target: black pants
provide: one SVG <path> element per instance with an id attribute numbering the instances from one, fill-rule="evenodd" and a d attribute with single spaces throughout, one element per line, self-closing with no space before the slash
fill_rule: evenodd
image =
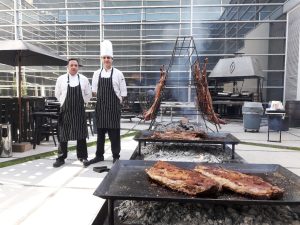
<path id="1" fill-rule="evenodd" d="M 81 139 L 83 140 L 77 140 L 77 148 L 76 146 L 77 158 L 80 159 L 86 159 L 88 158 L 87 147 L 86 139 Z M 67 147 L 68 149 L 68 142 L 60 142 L 58 152 L 58 156 L 57 160 L 63 160 L 67 158 L 67 154 L 68 152 Z"/>
<path id="2" fill-rule="evenodd" d="M 96 112 L 94 112 L 92 113 L 93 117 L 92 116 L 93 120 L 93 130 L 94 134 L 97 134 L 97 124 L 96 120 L 97 122 L 96 116 Z"/>
<path id="3" fill-rule="evenodd" d="M 113 156 L 113 158 L 114 158 L 118 159 L 120 156 L 120 149 L 121 151 L 120 142 L 120 129 L 114 129 L 98 128 L 97 131 L 97 144 L 96 157 L 103 157 L 104 153 L 105 141 L 105 135 L 107 131 L 111 144 L 111 148 Z"/>

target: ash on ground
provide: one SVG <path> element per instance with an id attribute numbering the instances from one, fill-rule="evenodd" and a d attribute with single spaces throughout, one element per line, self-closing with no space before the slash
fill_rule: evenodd
<path id="1" fill-rule="evenodd" d="M 142 147 L 142 151 L 144 156 L 144 160 L 151 160 L 174 161 L 182 161 L 199 162 L 218 163 L 229 162 L 231 159 L 232 152 L 230 148 L 223 149 L 222 145 L 204 145 L 194 144 L 188 143 L 190 144 L 180 143 L 181 144 L 175 143 L 167 143 L 163 144 L 159 143 L 152 143 Z"/>
<path id="2" fill-rule="evenodd" d="M 183 203 L 163 202 L 135 201 L 127 200 L 120 202 L 119 206 L 115 208 L 119 219 L 124 224 L 162 225 L 182 225 L 186 224 L 191 225 L 266 225 L 299 225 L 300 214 L 294 212 L 289 206 L 272 206 L 254 205 L 250 206 L 240 205 L 235 205 L 227 206 L 223 205 L 201 204 Z"/>

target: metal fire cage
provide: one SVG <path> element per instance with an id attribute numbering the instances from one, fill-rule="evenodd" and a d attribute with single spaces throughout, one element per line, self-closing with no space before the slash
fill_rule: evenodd
<path id="1" fill-rule="evenodd" d="M 168 74 L 172 72 L 172 67 L 176 64 L 175 61 L 176 58 L 182 58 L 185 60 L 183 65 L 188 69 L 191 75 L 190 79 L 189 80 L 189 84 L 191 87 L 192 83 L 192 81 L 195 85 L 195 79 L 193 75 L 192 76 L 193 71 L 193 67 L 197 61 L 200 65 L 200 59 L 197 52 L 196 46 L 194 40 L 192 36 L 186 36 L 180 37 L 180 36 L 176 38 L 176 39 L 171 58 L 168 66 L 166 70 L 166 79 L 167 81 Z M 150 131 L 156 121 L 157 114 L 161 103 L 164 90 L 166 83 L 165 81 L 165 84 L 162 89 L 161 94 L 159 97 L 159 102 L 157 106 L 154 110 L 154 116 L 150 124 L 149 129 Z M 200 109 L 198 106 L 198 110 L 204 122 L 206 128 L 208 131 L 209 127 L 207 125 L 206 120 L 204 114 Z M 218 127 L 214 124 L 216 128 L 217 132 L 218 131 Z M 197 96 L 199 90 L 198 91 L 196 87 Z M 192 78 L 193 76 L 193 81 L 192 80 L 191 76 Z"/>
<path id="2" fill-rule="evenodd" d="M 138 143 L 138 151 L 139 157 L 141 154 L 141 147 L 142 143 L 144 143 L 145 147 L 147 142 L 154 142 L 169 143 L 167 142 L 176 143 L 194 143 L 203 144 L 222 145 L 223 147 L 224 152 L 226 148 L 226 145 L 230 145 L 232 146 L 231 150 L 232 154 L 231 158 L 234 159 L 235 157 L 235 145 L 240 143 L 239 142 L 241 141 L 229 133 L 214 133 L 212 132 L 208 133 L 208 137 L 206 139 L 192 140 L 185 140 L 173 138 L 174 139 L 164 139 L 152 138 L 152 136 L 154 132 L 152 131 L 140 131 L 135 135 L 134 140 L 139 142 Z"/>

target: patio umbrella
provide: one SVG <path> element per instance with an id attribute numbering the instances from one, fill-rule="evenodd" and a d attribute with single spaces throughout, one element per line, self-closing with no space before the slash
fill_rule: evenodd
<path id="1" fill-rule="evenodd" d="M 4 64 L 18 67 L 18 93 L 19 91 L 18 99 L 19 121 L 19 142 L 21 142 L 22 137 L 21 133 L 22 129 L 22 125 L 21 120 L 22 120 L 21 93 L 21 78 L 22 80 L 21 71 L 21 66 L 41 66 L 46 65 L 59 66 L 63 66 L 67 65 L 67 59 L 53 53 L 48 50 L 38 47 L 20 40 L 6 40 L 4 41 L 0 41 L 0 63 Z"/>

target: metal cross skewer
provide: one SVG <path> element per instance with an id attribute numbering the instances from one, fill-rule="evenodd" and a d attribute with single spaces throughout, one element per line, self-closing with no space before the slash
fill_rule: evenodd
<path id="1" fill-rule="evenodd" d="M 161 103 L 168 76 L 168 75 L 171 71 L 172 67 L 174 64 L 175 57 L 180 57 L 182 53 L 183 52 L 188 58 L 186 62 L 188 62 L 190 66 L 192 73 L 196 72 L 193 69 L 195 65 L 198 61 L 200 67 L 200 62 L 196 47 L 194 40 L 192 36 L 184 36 L 182 37 L 177 37 L 173 50 L 172 54 L 167 70 L 165 71 L 165 75 L 164 84 L 161 90 L 161 94 L 158 97 L 158 103 L 154 109 L 153 114 L 149 128 L 149 130 L 150 130 L 156 121 L 157 114 Z M 207 131 L 209 128 L 212 132 L 213 130 L 207 126 L 206 119 L 204 113 L 201 109 L 200 104 L 200 99 L 198 99 L 199 94 L 199 90 L 196 89 L 197 99 L 199 103 L 197 108 L 204 122 Z M 196 88 L 197 87 L 195 77 L 193 74 L 194 84 Z M 192 59 L 193 55 L 196 55 L 196 58 L 194 62 L 192 62 L 193 60 Z M 218 128 L 216 124 L 214 124 L 216 128 L 218 132 Z"/>

